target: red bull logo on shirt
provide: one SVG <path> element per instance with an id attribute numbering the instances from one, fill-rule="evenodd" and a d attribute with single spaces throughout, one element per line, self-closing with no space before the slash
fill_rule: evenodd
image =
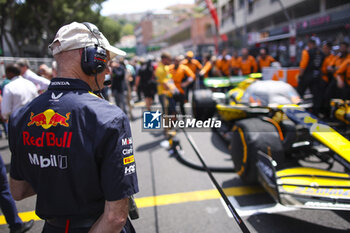
<path id="1" fill-rule="evenodd" d="M 33 112 L 31 112 L 30 121 L 27 125 L 28 126 L 34 125 L 44 127 L 42 128 L 47 129 L 53 126 L 57 126 L 58 124 L 65 127 L 69 127 L 69 125 L 67 122 L 69 119 L 71 113 L 70 112 L 66 113 L 66 117 L 58 113 L 51 109 L 47 109 L 47 110 L 43 112 L 36 115 L 35 116 Z"/>
<path id="2" fill-rule="evenodd" d="M 63 136 L 59 136 L 52 132 L 42 132 L 41 136 L 37 137 L 34 136 L 29 133 L 31 132 L 23 131 L 23 145 L 28 146 L 32 146 L 39 147 L 48 146 L 57 147 L 70 148 L 72 139 L 72 132 L 64 132 Z"/>

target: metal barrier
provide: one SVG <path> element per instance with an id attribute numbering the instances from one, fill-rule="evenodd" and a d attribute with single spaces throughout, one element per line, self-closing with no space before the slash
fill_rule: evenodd
<path id="1" fill-rule="evenodd" d="M 21 57 L 0 57 L 0 78 L 3 79 L 5 78 L 5 68 L 7 64 L 9 64 L 14 63 L 20 59 L 26 59 L 28 60 L 30 65 L 30 69 L 34 71 L 35 72 L 37 72 L 39 67 L 41 64 L 45 64 L 50 67 L 52 67 L 52 62 L 55 60 L 52 58 L 39 58 Z"/>

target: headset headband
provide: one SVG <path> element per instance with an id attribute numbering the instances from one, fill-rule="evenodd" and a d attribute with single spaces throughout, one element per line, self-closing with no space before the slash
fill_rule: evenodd
<path id="1" fill-rule="evenodd" d="M 101 94 L 101 90 L 97 81 L 97 75 L 98 73 L 102 73 L 106 68 L 107 64 L 107 59 L 106 50 L 102 47 L 98 38 L 97 35 L 100 35 L 101 33 L 96 26 L 92 24 L 87 22 L 83 22 L 82 24 L 86 26 L 91 33 L 97 40 L 97 44 L 95 44 L 95 48 L 87 47 L 85 47 L 83 51 L 84 58 L 84 60 L 82 56 L 81 62 L 81 66 L 83 71 L 88 75 L 94 75 L 95 77 L 95 82 L 100 93 L 102 98 L 104 99 L 103 95 Z M 92 29 L 91 25 L 95 27 Z"/>
<path id="2" fill-rule="evenodd" d="M 98 45 L 99 47 L 100 45 L 100 43 L 98 37 L 97 38 L 96 34 L 99 35 L 100 35 L 100 32 L 97 28 L 93 30 L 90 26 L 90 23 L 86 22 L 81 23 L 86 26 L 93 36 L 97 39 Z"/>

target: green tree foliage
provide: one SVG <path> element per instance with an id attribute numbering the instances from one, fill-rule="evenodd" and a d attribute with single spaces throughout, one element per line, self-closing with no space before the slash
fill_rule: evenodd
<path id="1" fill-rule="evenodd" d="M 0 0 L 1 17 L 0 26 L 1 39 L 3 38 L 10 43 L 13 56 L 23 56 L 25 51 L 31 55 L 44 56 L 48 54 L 47 46 L 53 39 L 57 31 L 60 27 L 73 21 L 82 22 L 90 22 L 96 24 L 108 39 L 111 43 L 118 42 L 120 35 L 120 24 L 100 15 L 101 5 L 105 0 L 53 0 Z M 13 42 L 11 39 L 8 35 L 11 35 Z M 16 53 L 15 46 L 18 50 Z"/>
<path id="2" fill-rule="evenodd" d="M 101 21 L 99 29 L 103 32 L 104 36 L 108 39 L 111 44 L 118 42 L 121 36 L 121 25 L 112 19 L 108 17 L 101 17 L 102 20 Z"/>
<path id="3" fill-rule="evenodd" d="M 134 25 L 130 23 L 127 23 L 122 26 L 121 36 L 132 35 L 134 34 Z"/>

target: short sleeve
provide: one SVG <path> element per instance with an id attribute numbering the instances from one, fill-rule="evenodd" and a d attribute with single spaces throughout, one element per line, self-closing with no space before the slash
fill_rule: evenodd
<path id="1" fill-rule="evenodd" d="M 270 57 L 271 62 L 276 62 L 275 58 L 271 56 Z"/>
<path id="2" fill-rule="evenodd" d="M 2 101 L 1 104 L 1 112 L 2 116 L 4 119 L 8 119 L 10 115 L 12 110 L 11 109 L 12 96 L 8 86 L 5 86 L 4 88 Z"/>
<path id="3" fill-rule="evenodd" d="M 196 60 L 196 65 L 199 70 L 202 69 L 203 66 L 202 65 L 199 61 Z"/>
<path id="4" fill-rule="evenodd" d="M 306 69 L 307 66 L 309 61 L 309 55 L 307 51 L 308 50 L 303 50 L 302 52 L 302 56 L 299 67 L 302 69 Z"/>
<path id="5" fill-rule="evenodd" d="M 186 66 L 184 66 L 184 69 L 186 76 L 190 77 L 195 78 L 195 75 L 191 69 Z"/>
<path id="6" fill-rule="evenodd" d="M 350 63 L 350 59 L 347 60 L 341 64 L 341 66 L 335 71 L 334 76 L 335 77 L 338 75 L 340 75 L 344 73 L 345 73 L 345 72 L 347 69 Z"/>
<path id="7" fill-rule="evenodd" d="M 159 78 L 163 75 L 161 75 L 161 71 L 160 67 L 157 67 L 156 72 L 155 70 L 155 75 L 157 79 L 161 79 Z"/>
<path id="8" fill-rule="evenodd" d="M 103 154 L 101 164 L 101 183 L 103 192 L 107 201 L 116 201 L 130 196 L 138 192 L 138 185 L 135 160 L 133 146 L 133 140 L 131 134 L 130 125 L 127 118 L 124 114 L 122 117 L 116 118 L 109 124 L 106 130 L 106 136 L 104 142 L 101 146 L 101 150 Z"/>

